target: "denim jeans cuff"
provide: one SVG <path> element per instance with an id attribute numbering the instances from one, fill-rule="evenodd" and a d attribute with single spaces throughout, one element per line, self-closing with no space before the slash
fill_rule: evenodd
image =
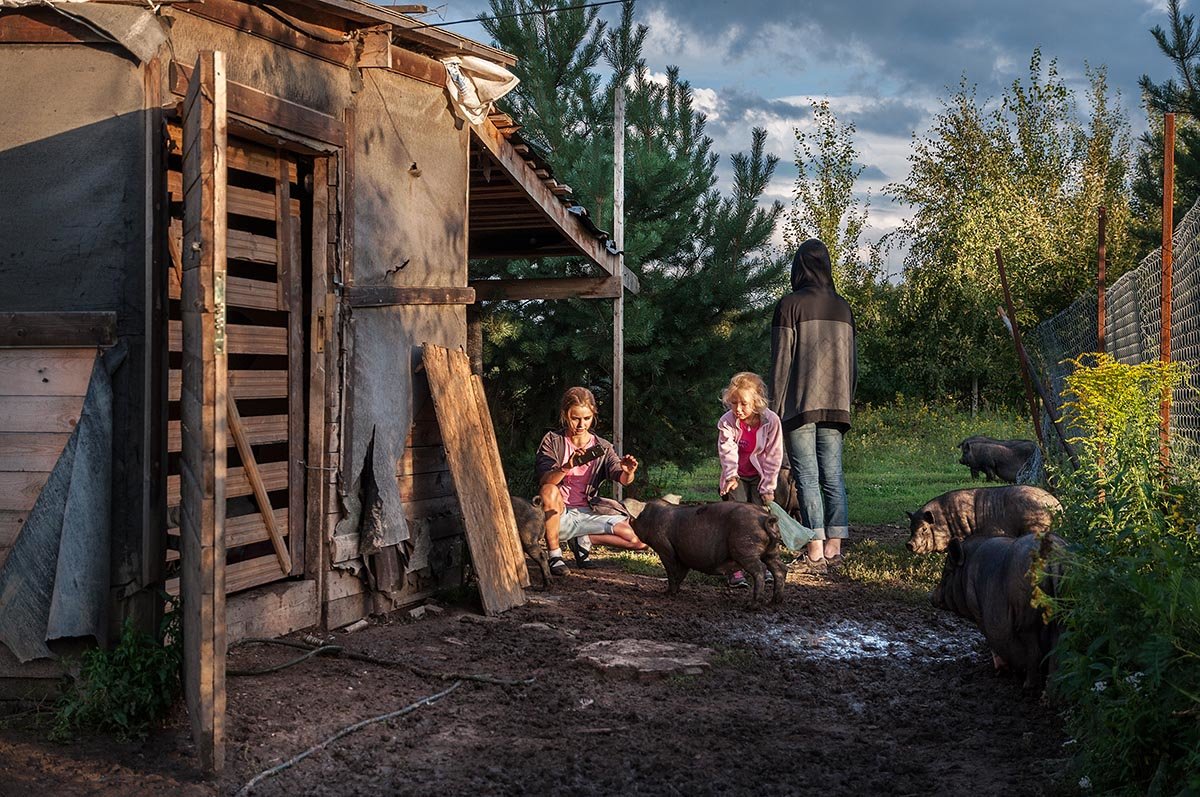
<path id="1" fill-rule="evenodd" d="M 833 526 L 828 529 L 828 539 L 848 539 L 849 535 L 849 530 L 848 526 Z"/>
<path id="2" fill-rule="evenodd" d="M 824 528 L 814 528 L 812 530 L 815 536 L 812 541 L 824 541 L 826 538 L 826 534 Z"/>

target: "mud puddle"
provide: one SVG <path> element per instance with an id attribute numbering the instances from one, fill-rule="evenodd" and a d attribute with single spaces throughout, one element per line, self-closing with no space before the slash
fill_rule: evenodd
<path id="1" fill-rule="evenodd" d="M 846 662 L 850 661 L 892 658 L 912 663 L 953 661 L 974 655 L 983 639 L 976 629 L 968 625 L 941 626 L 900 629 L 880 621 L 847 619 L 838 619 L 827 622 L 810 624 L 798 623 L 765 624 L 749 633 L 740 634 L 737 641 L 754 643 L 789 652 L 809 660 Z"/>

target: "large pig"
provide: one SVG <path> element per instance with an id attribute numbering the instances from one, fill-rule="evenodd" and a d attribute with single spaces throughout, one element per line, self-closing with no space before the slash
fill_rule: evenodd
<path id="1" fill-rule="evenodd" d="M 910 513 L 910 538 L 907 545 L 910 551 L 921 554 L 945 550 L 951 539 L 962 539 L 975 533 L 1014 537 L 1049 530 L 1055 513 L 1061 511 L 1061 505 L 1055 497 L 1043 489 L 1027 485 L 972 488 L 950 491 L 931 500 L 915 513 Z"/>
<path id="2" fill-rule="evenodd" d="M 522 547 L 526 555 L 538 564 L 541 575 L 541 589 L 546 589 L 550 580 L 550 572 L 548 556 L 542 544 L 545 534 L 545 515 L 540 503 L 540 499 L 535 499 L 537 505 L 521 497 L 510 496 Z"/>
<path id="3" fill-rule="evenodd" d="M 982 471 L 988 481 L 1004 481 L 1015 484 L 1021 471 L 1037 451 L 1037 445 L 1034 441 L 1020 439 L 998 440 L 984 436 L 973 436 L 962 441 L 959 445 L 961 453 L 959 463 L 969 467 L 973 478 L 977 478 Z"/>
<path id="4" fill-rule="evenodd" d="M 781 545 L 777 519 L 764 508 L 741 502 L 723 502 L 692 506 L 676 506 L 658 500 L 649 502 L 632 522 L 636 534 L 658 554 L 668 576 L 668 595 L 676 594 L 688 572 L 694 569 L 705 573 L 726 575 L 740 569 L 752 580 L 751 604 L 766 599 L 764 574 L 768 569 L 774 578 L 773 603 L 782 603 L 786 572 L 778 556 Z"/>
<path id="5" fill-rule="evenodd" d="M 1057 622 L 1045 623 L 1041 610 L 1032 605 L 1033 589 L 1030 574 L 1035 555 L 1048 562 L 1039 587 L 1049 595 L 1055 595 L 1062 565 L 1055 561 L 1065 546 L 1062 539 L 1052 534 L 1017 537 L 974 537 L 950 542 L 941 580 L 931 595 L 933 605 L 974 621 L 984 634 L 998 669 L 1005 665 L 1025 675 L 1025 688 L 1036 687 L 1053 667 L 1049 656 L 1058 640 L 1059 630 Z"/>

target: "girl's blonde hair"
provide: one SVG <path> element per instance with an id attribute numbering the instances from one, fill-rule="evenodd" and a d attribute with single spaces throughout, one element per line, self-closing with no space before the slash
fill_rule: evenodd
<path id="1" fill-rule="evenodd" d="M 591 410 L 593 417 L 593 427 L 598 413 L 598 407 L 593 393 L 585 387 L 571 387 L 564 392 L 560 405 L 560 421 L 563 427 L 567 427 L 568 419 L 568 411 L 577 406 L 584 406 Z"/>
<path id="2" fill-rule="evenodd" d="M 727 387 L 722 391 L 721 398 L 722 402 L 727 408 L 731 408 L 731 400 L 736 392 L 747 391 L 752 395 L 752 402 L 755 415 L 760 415 L 768 406 L 765 383 L 758 375 L 752 372 L 739 372 L 732 377 Z"/>

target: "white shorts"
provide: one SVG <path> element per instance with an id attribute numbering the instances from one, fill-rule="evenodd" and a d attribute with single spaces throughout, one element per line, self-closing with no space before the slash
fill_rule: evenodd
<path id="1" fill-rule="evenodd" d="M 581 544 L 587 545 L 590 541 L 586 539 L 589 535 L 598 534 L 611 534 L 614 526 L 626 519 L 622 514 L 600 514 L 588 508 L 569 507 L 563 512 L 560 523 L 559 536 L 560 541 L 567 541 L 572 539 L 581 538 Z"/>

